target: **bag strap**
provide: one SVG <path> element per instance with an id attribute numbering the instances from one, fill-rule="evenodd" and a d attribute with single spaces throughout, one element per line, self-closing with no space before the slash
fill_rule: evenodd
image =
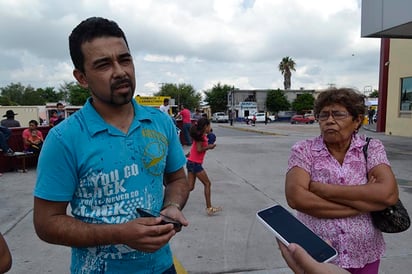
<path id="1" fill-rule="evenodd" d="M 367 160 L 368 154 L 367 150 L 368 150 L 369 143 L 372 138 L 370 137 L 366 137 L 366 143 L 363 147 L 363 152 L 366 162 Z"/>
<path id="2" fill-rule="evenodd" d="M 367 152 L 370 141 L 372 138 L 370 137 L 366 137 L 366 144 L 364 145 L 362 151 L 363 149 L 363 153 L 365 158 L 366 164 L 365 169 L 366 167 L 366 175 L 368 178 L 367 162 L 368 156 L 368 152 Z"/>

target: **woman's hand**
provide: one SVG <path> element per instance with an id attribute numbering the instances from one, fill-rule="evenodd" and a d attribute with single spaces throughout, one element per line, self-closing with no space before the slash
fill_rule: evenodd
<path id="1" fill-rule="evenodd" d="M 296 244 L 292 243 L 288 246 L 286 246 L 278 240 L 277 241 L 282 255 L 288 265 L 295 273 L 313 274 L 350 274 L 347 271 L 337 266 L 330 263 L 320 263 L 316 261 L 300 246 Z"/>

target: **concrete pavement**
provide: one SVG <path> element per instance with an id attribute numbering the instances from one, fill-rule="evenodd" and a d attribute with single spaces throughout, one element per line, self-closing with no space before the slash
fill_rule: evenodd
<path id="1" fill-rule="evenodd" d="M 284 174 L 291 145 L 298 140 L 315 136 L 319 133 L 317 125 L 293 125 L 275 122 L 267 125 L 257 123 L 254 127 L 236 122 L 233 127 L 227 124 L 213 124 L 214 130 L 217 136 L 217 148 L 207 153 L 204 166 L 212 182 L 212 201 L 214 205 L 223 206 L 224 210 L 215 216 L 208 217 L 205 212 L 203 193 L 203 187 L 198 181 L 183 212 L 191 224 L 172 240 L 171 245 L 174 253 L 189 273 L 253 273 L 257 274 L 276 273 L 291 273 L 280 256 L 273 237 L 255 218 L 256 211 L 275 202 L 287 206 L 284 196 Z M 4 173 L 0 180 L 0 231 L 4 234 L 13 255 L 13 266 L 10 273 L 68 273 L 70 254 L 69 248 L 43 243 L 34 233 L 32 222 L 32 191 L 35 181 L 36 172 L 33 168 L 27 173 Z M 412 181 L 412 139 L 386 135 L 362 129 L 362 133 L 382 140 L 386 148 L 388 156 L 400 186 L 400 196 L 408 210 L 412 213 Z M 412 229 L 400 234 L 384 234 L 388 249 L 382 261 L 380 273 L 410 273 L 412 266 Z M 240 132 L 227 136 L 218 135 L 229 128 L 262 133 L 246 135 Z"/>

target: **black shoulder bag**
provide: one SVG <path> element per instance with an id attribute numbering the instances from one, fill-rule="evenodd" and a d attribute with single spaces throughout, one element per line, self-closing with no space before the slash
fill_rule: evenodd
<path id="1" fill-rule="evenodd" d="M 407 210 L 399 199 L 395 205 L 387 207 L 386 209 L 379 211 L 375 211 L 371 212 L 372 220 L 374 226 L 383 232 L 388 233 L 397 233 L 402 232 L 406 230 L 410 227 L 410 219 Z M 372 138 L 368 137 L 366 139 L 366 143 L 363 148 L 363 152 L 365 157 L 366 163 L 368 155 L 367 151 L 370 139 Z"/>

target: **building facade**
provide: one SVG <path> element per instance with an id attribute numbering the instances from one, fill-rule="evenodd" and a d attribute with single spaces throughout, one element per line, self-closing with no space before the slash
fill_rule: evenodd
<path id="1" fill-rule="evenodd" d="M 381 38 L 381 53 L 379 83 L 379 95 L 378 118 L 377 131 L 390 135 L 394 135 L 408 137 L 412 137 L 412 54 L 412 12 L 412 1 L 408 0 L 362 0 L 362 10 L 361 33 L 362 37 L 374 37 Z"/>
<path id="2" fill-rule="evenodd" d="M 243 90 L 237 89 L 228 94 L 228 111 L 234 110 L 236 118 L 243 118 L 254 112 L 266 112 L 266 102 L 267 94 L 271 89 L 247 90 Z M 298 90 L 285 90 L 283 91 L 288 101 L 291 103 L 301 94 L 310 93 L 316 98 L 317 92 L 314 90 L 310 90 L 300 89 Z"/>

